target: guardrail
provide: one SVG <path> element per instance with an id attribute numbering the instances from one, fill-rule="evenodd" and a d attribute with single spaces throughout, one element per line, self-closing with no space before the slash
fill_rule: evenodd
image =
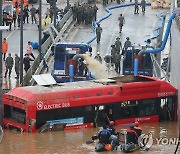
<path id="1" fill-rule="evenodd" d="M 62 37 L 63 33 L 67 30 L 68 26 L 72 23 L 73 19 L 72 14 L 72 10 L 70 9 L 64 16 L 60 22 L 57 26 L 58 35 L 57 36 L 54 32 L 53 34 L 54 38 L 51 38 L 52 37 L 48 37 L 48 39 L 42 44 L 41 49 L 43 55 L 45 55 L 44 57 L 47 62 L 51 54 L 51 47 L 53 44 L 55 42 L 58 42 Z M 32 77 L 32 75 L 39 75 L 43 68 L 43 64 L 42 60 L 40 63 L 40 55 L 38 55 L 38 56 L 35 60 L 31 67 L 28 71 L 24 77 L 23 84 L 24 86 L 29 85 L 33 85 L 35 81 L 34 80 Z M 54 41 L 53 43 L 53 39 L 54 39 Z"/>

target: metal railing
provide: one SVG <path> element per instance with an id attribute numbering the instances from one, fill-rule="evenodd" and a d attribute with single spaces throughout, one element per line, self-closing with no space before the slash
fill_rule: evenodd
<path id="1" fill-rule="evenodd" d="M 44 57 L 46 61 L 48 60 L 51 54 L 51 50 L 50 49 L 54 42 L 54 41 L 57 42 L 59 41 L 63 34 L 66 30 L 73 20 L 72 15 L 72 10 L 70 9 L 64 16 L 60 22 L 57 26 L 58 35 L 54 32 L 53 33 L 54 38 L 50 37 L 42 44 L 41 49 L 43 55 L 45 55 Z M 32 79 L 32 75 L 35 75 L 40 74 L 43 68 L 43 62 L 38 59 L 40 59 L 40 55 L 38 55 L 38 56 L 35 60 L 31 66 L 31 67 L 26 74 L 27 75 L 24 75 L 23 85 L 25 86 L 29 85 L 33 85 L 34 83 L 34 79 Z"/>

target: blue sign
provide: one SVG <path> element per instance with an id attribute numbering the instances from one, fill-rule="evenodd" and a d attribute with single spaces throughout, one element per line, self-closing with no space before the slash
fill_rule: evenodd
<path id="1" fill-rule="evenodd" d="M 65 119 L 55 120 L 48 121 L 45 123 L 50 123 L 51 125 L 59 123 L 66 123 L 66 126 L 80 125 L 84 123 L 84 117 L 78 117 L 74 118 L 69 118 Z"/>

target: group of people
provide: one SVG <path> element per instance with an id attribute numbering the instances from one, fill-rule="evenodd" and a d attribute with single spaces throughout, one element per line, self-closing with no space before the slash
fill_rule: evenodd
<path id="1" fill-rule="evenodd" d="M 115 128 L 114 127 L 114 123 L 115 125 L 114 121 L 110 121 L 108 126 L 103 126 L 103 130 L 102 128 L 98 133 L 98 136 L 97 137 L 99 141 L 98 143 L 101 145 L 103 145 L 105 150 L 112 150 L 112 151 L 116 149 L 116 147 L 120 145 L 119 140 L 120 140 L 120 133 L 116 132 Z M 127 143 L 131 143 L 138 144 L 138 137 L 141 135 L 142 131 L 141 127 L 139 127 L 139 123 L 137 120 L 134 124 L 130 125 L 130 129 L 127 132 Z M 110 148 L 111 149 L 106 149 L 106 145 L 111 145 Z M 126 134 L 121 134 L 121 135 L 125 135 Z"/>
<path id="2" fill-rule="evenodd" d="M 13 24 L 15 29 L 16 25 L 18 27 L 20 27 L 21 21 L 21 9 L 19 5 L 15 5 L 14 8 L 13 14 L 9 13 L 4 11 L 3 14 L 3 23 L 1 24 L 8 26 L 9 26 L 9 31 L 11 31 L 12 25 Z M 32 24 L 37 22 L 39 19 L 39 10 L 34 7 L 34 4 L 29 10 L 28 5 L 23 8 L 23 14 L 22 12 L 23 18 L 23 24 L 25 24 L 25 22 L 29 23 L 29 17 L 31 14 L 31 18 Z"/>
<path id="3" fill-rule="evenodd" d="M 134 14 L 139 14 L 139 4 L 138 0 L 135 0 L 135 4 L 134 2 L 135 5 L 134 10 Z M 145 10 L 146 2 L 145 0 L 141 0 L 140 5 L 142 9 L 142 13 L 145 14 Z"/>
<path id="4" fill-rule="evenodd" d="M 85 25 L 92 24 L 93 21 L 96 21 L 97 17 L 97 14 L 98 8 L 95 3 L 92 7 L 90 4 L 84 3 L 80 5 L 81 4 L 76 4 L 76 2 L 72 8 L 73 14 L 73 19 L 75 22 L 76 20 L 78 24 L 83 23 L 87 24 Z"/>
<path id="5" fill-rule="evenodd" d="M 14 69 L 15 67 L 16 77 L 14 78 L 19 79 L 20 65 L 20 58 L 17 53 L 16 55 L 15 53 L 15 57 L 14 60 L 12 56 L 10 52 L 6 58 L 6 55 L 8 51 L 8 43 L 5 37 L 2 42 L 2 54 L 3 60 L 5 63 L 5 73 L 4 78 L 6 78 L 8 73 L 10 79 L 11 75 L 12 69 L 14 65 L 15 63 L 15 65 Z M 27 52 L 24 56 L 23 60 L 24 68 L 25 72 L 27 73 L 27 72 L 30 67 L 30 61 L 34 61 L 35 59 L 35 57 L 33 53 L 33 49 L 30 41 L 28 41 L 28 43 L 26 47 L 26 52 Z"/>
<path id="6" fill-rule="evenodd" d="M 15 3 L 14 8 L 13 14 L 10 13 L 3 10 L 3 20 L 2 25 L 5 26 L 9 26 L 9 31 L 13 30 L 12 29 L 12 25 L 13 25 L 15 29 L 15 27 L 20 27 L 21 23 L 21 10 L 20 5 L 19 5 Z M 28 23 L 29 23 L 29 17 L 31 17 L 31 23 L 34 24 L 34 23 L 37 24 L 38 29 L 39 27 L 39 17 L 40 19 L 39 12 L 39 8 L 35 8 L 35 7 L 33 4 L 30 9 L 28 5 L 27 5 L 25 6 L 24 6 L 22 14 L 23 16 L 23 24 Z M 48 25 L 46 24 L 52 23 L 54 16 L 54 10 L 52 6 L 51 5 L 49 9 L 48 7 L 45 13 L 45 18 L 42 19 L 42 27 Z M 63 17 L 65 13 L 63 9 L 56 8 L 56 12 L 57 18 L 56 20 L 58 24 Z"/>

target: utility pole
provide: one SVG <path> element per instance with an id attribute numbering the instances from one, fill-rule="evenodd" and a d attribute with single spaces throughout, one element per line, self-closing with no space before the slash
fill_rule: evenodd
<path id="1" fill-rule="evenodd" d="M 41 50 L 42 42 L 42 38 L 41 40 L 42 36 L 42 31 L 41 33 L 42 29 L 42 16 L 41 18 L 42 12 L 42 0 L 39 0 L 39 62 L 41 62 L 42 58 Z"/>
<path id="2" fill-rule="evenodd" d="M 2 32 L 0 29 L 0 53 L 1 51 L 0 56 L 0 126 L 2 126 L 2 53 L 1 55 L 2 51 Z M 0 0 L 0 26 L 2 26 L 2 0 Z"/>
<path id="3" fill-rule="evenodd" d="M 21 0 L 21 9 L 20 13 L 21 11 L 20 25 L 20 85 L 23 86 L 23 0 Z"/>
<path id="4" fill-rule="evenodd" d="M 69 12 L 70 7 L 69 0 L 67 0 L 67 9 Z"/>
<path id="5" fill-rule="evenodd" d="M 53 4 L 54 14 L 54 26 L 56 29 L 56 23 L 57 13 L 56 4 L 56 0 L 53 0 Z"/>

